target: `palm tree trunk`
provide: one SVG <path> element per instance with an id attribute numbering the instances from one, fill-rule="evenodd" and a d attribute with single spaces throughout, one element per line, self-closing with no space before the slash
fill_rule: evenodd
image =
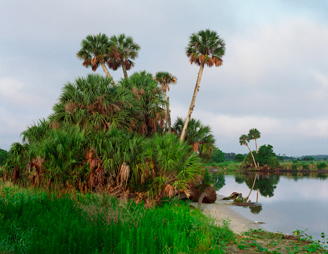
<path id="1" fill-rule="evenodd" d="M 255 160 L 255 158 L 250 148 L 247 143 L 246 141 L 245 143 L 248 148 L 253 159 L 254 164 L 255 168 L 257 168 L 257 164 Z"/>
<path id="2" fill-rule="evenodd" d="M 201 64 L 200 66 L 198 75 L 194 91 L 190 106 L 189 108 L 187 117 L 185 121 L 183 129 L 181 135 L 180 139 L 182 142 L 185 138 L 187 127 L 189 123 L 191 115 L 193 111 L 195 104 L 196 97 L 199 90 L 201 78 L 203 73 L 204 65 L 205 64 Z"/>
<path id="3" fill-rule="evenodd" d="M 255 137 L 254 141 L 255 139 L 256 152 L 257 154 L 258 152 L 257 141 Z"/>
<path id="4" fill-rule="evenodd" d="M 128 76 L 126 68 L 123 62 L 122 65 L 123 72 L 125 79 L 128 79 Z"/>
<path id="5" fill-rule="evenodd" d="M 169 101 L 169 97 L 167 97 L 167 110 L 168 124 L 168 132 L 171 133 L 171 119 L 170 112 Z"/>
<path id="6" fill-rule="evenodd" d="M 102 66 L 103 70 L 105 73 L 107 77 L 112 78 L 110 74 L 109 73 L 109 72 L 106 67 L 104 63 L 105 62 L 100 62 L 101 66 Z"/>

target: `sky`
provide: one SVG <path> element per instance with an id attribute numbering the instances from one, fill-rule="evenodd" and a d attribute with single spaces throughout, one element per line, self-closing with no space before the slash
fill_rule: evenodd
<path id="1" fill-rule="evenodd" d="M 239 137 L 255 127 L 262 133 L 258 145 L 271 144 L 277 154 L 294 156 L 328 154 L 328 14 L 328 1 L 322 0 L 311 1 L 305 0 L 212 0 L 204 1 L 182 0 L 133 1 L 95 0 L 59 0 L 55 1 L 33 0 L 0 0 L 0 148 L 8 150 L 13 142 L 21 142 L 21 132 L 41 119 L 48 117 L 58 99 L 65 84 L 92 73 L 91 68 L 85 68 L 76 56 L 82 40 L 89 34 L 105 33 L 109 36 L 121 34 L 132 37 L 141 47 L 135 66 L 127 74 L 145 70 L 154 75 L 159 71 L 166 71 L 176 76 L 178 81 L 169 92 L 172 121 L 179 117 L 186 117 L 195 85 L 199 67 L 191 64 L 185 53 L 191 34 L 206 29 L 214 30 L 226 43 L 226 54 L 222 57 L 223 65 L 219 67 L 205 67 L 192 117 L 211 127 L 218 147 L 224 152 L 247 153 L 247 147 L 239 145 Z M 116 82 L 123 77 L 123 70 L 109 71 Z M 99 67 L 96 73 L 105 75 Z M 251 148 L 255 150 L 255 145 L 251 143 Z"/>

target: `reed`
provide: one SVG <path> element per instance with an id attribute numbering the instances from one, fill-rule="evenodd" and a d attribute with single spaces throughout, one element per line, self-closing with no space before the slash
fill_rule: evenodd
<path id="1" fill-rule="evenodd" d="M 137 204 L 131 201 L 123 202 L 104 194 L 99 194 L 63 193 L 59 197 L 58 193 L 48 193 L 32 189 L 25 189 L 1 185 L 0 190 L 0 253 L 223 253 L 224 247 L 234 236 L 227 226 L 220 228 L 215 226 L 211 220 L 203 215 L 199 210 L 191 210 L 188 204 L 180 202 L 173 204 L 166 204 L 162 207 L 145 208 L 143 203 Z"/>

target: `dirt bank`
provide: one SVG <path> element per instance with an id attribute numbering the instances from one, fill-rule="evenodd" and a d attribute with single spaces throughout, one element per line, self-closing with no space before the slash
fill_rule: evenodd
<path id="1" fill-rule="evenodd" d="M 229 226 L 232 231 L 238 234 L 248 231 L 250 228 L 257 229 L 261 228 L 261 226 L 253 221 L 243 216 L 231 209 L 232 205 L 232 201 L 226 200 L 222 200 L 223 196 L 218 195 L 215 203 L 211 204 L 202 204 L 201 209 L 205 215 L 212 217 L 215 221 L 218 226 L 223 225 L 224 220 L 229 222 Z M 197 207 L 197 203 L 193 203 L 194 206 Z"/>

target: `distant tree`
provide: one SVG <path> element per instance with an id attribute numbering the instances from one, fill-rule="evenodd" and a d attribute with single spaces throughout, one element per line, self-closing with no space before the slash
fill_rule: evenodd
<path id="1" fill-rule="evenodd" d="M 224 154 L 219 148 L 215 148 L 213 154 L 211 158 L 211 162 L 217 163 L 224 162 L 225 160 Z"/>
<path id="2" fill-rule="evenodd" d="M 245 156 L 242 154 L 236 154 L 236 155 L 233 160 L 237 162 L 242 162 L 244 160 Z"/>
<path id="3" fill-rule="evenodd" d="M 171 130 L 171 121 L 169 105 L 169 99 L 167 96 L 167 91 L 171 90 L 170 89 L 169 86 L 170 84 L 174 84 L 177 82 L 177 78 L 171 74 L 167 72 L 157 72 L 155 76 L 155 80 L 161 85 L 161 89 L 164 95 L 164 97 L 167 103 L 166 107 L 167 121 L 167 127 L 170 134 Z"/>
<path id="4" fill-rule="evenodd" d="M 232 161 L 234 158 L 236 154 L 234 153 L 225 153 L 224 156 L 225 156 L 225 160 L 230 161 Z"/>
<path id="5" fill-rule="evenodd" d="M 311 161 L 315 160 L 314 157 L 310 156 L 305 156 L 300 159 L 303 161 Z"/>
<path id="6" fill-rule="evenodd" d="M 264 145 L 259 148 L 258 157 L 257 155 L 257 160 L 261 166 L 267 165 L 269 167 L 273 169 L 273 168 L 277 168 L 279 165 L 279 161 L 276 155 L 273 151 L 273 146 L 269 144 L 268 145 Z"/>
<path id="7" fill-rule="evenodd" d="M 276 155 L 273 151 L 273 149 L 272 145 L 264 145 L 260 147 L 258 153 L 253 153 L 256 161 L 257 161 L 259 166 L 266 166 L 269 168 L 273 169 L 279 167 L 279 160 Z M 250 153 L 245 157 L 244 161 L 244 165 L 247 166 L 252 166 L 253 164 L 253 158 L 251 154 Z"/>
<path id="8" fill-rule="evenodd" d="M 107 35 L 99 33 L 98 35 L 89 35 L 84 39 L 82 40 L 81 44 L 81 48 L 77 53 L 77 57 L 83 61 L 82 65 L 86 67 L 86 68 L 90 66 L 91 66 L 92 70 L 96 71 L 100 64 L 107 77 L 112 78 L 105 64 L 107 60 L 108 52 L 109 46 L 110 48 L 110 43 L 108 38 Z"/>
<path id="9" fill-rule="evenodd" d="M 249 153 L 251 154 L 254 164 L 255 168 L 257 168 L 257 164 L 255 160 L 255 158 L 249 146 L 248 147 L 248 143 L 250 140 L 248 136 L 244 134 L 245 135 L 240 136 L 239 141 L 240 145 L 243 145 L 247 146 L 248 150 L 249 148 Z"/>
<path id="10" fill-rule="evenodd" d="M 7 151 L 0 148 L 0 166 L 3 166 L 6 162 L 8 158 L 8 153 Z"/>
<path id="11" fill-rule="evenodd" d="M 248 136 L 250 140 L 254 140 L 255 141 L 256 153 L 258 152 L 257 142 L 257 138 L 258 140 L 261 136 L 261 133 L 255 128 L 251 129 L 250 128 L 248 135 Z"/>
<path id="12" fill-rule="evenodd" d="M 215 31 L 210 31 L 208 28 L 206 31 L 202 30 L 197 33 L 193 33 L 190 37 L 190 41 L 186 50 L 186 54 L 189 58 L 191 64 L 194 63 L 200 66 L 196 83 L 193 95 L 191 102 L 181 135 L 180 139 L 184 141 L 189 121 L 194 108 L 195 104 L 196 97 L 199 89 L 204 67 L 206 65 L 210 67 L 215 65 L 216 67 L 221 66 L 223 62 L 222 57 L 225 53 L 225 42 L 219 37 Z"/>

